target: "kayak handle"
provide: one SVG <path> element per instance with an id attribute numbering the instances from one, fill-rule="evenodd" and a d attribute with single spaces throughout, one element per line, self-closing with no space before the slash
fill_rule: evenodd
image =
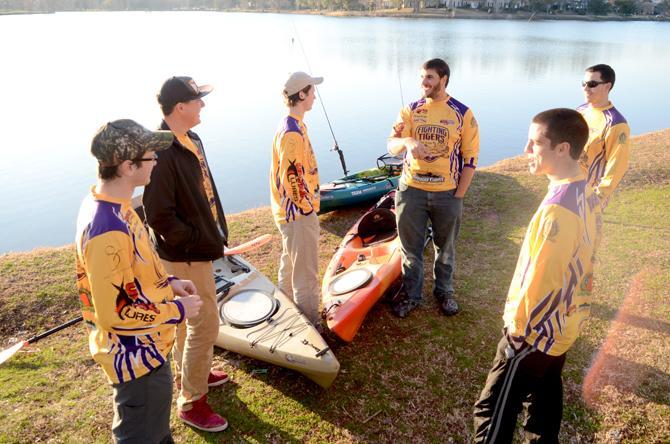
<path id="1" fill-rule="evenodd" d="M 326 347 L 317 353 L 316 353 L 315 357 L 320 357 L 324 355 L 329 351 L 330 351 L 330 347 L 328 346 L 326 346 Z"/>

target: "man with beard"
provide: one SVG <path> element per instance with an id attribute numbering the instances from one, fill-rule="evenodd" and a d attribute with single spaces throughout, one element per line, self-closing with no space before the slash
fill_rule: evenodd
<path id="1" fill-rule="evenodd" d="M 443 60 L 435 58 L 424 63 L 421 74 L 424 97 L 401 110 L 388 140 L 388 151 L 395 155 L 404 155 L 403 170 L 396 198 L 396 208 L 398 231 L 401 245 L 403 286 L 393 303 L 393 312 L 400 317 L 405 317 L 421 302 L 423 281 L 423 252 L 428 221 L 432 226 L 435 253 L 433 294 L 437 298 L 441 311 L 446 315 L 455 315 L 459 310 L 454 294 L 453 277 L 455 269 L 455 242 L 458 236 L 462 212 L 463 199 L 472 181 L 479 151 L 479 138 L 477 121 L 469 108 L 449 95 L 446 90 L 450 75 L 449 65 Z"/>

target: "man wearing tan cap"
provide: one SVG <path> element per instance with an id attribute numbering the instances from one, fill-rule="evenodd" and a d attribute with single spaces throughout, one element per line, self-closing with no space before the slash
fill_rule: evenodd
<path id="1" fill-rule="evenodd" d="M 288 296 L 292 297 L 305 316 L 319 329 L 321 325 L 318 310 L 320 295 L 318 272 L 318 256 L 319 222 L 317 215 L 320 203 L 318 166 L 303 119 L 305 113 L 312 109 L 315 98 L 315 85 L 322 83 L 323 77 L 313 77 L 303 72 L 295 72 L 289 77 L 284 86 L 283 94 L 285 103 L 289 111 L 288 115 L 281 120 L 273 141 L 272 158 L 270 176 L 271 206 L 275 222 L 282 236 L 282 252 L 278 277 L 279 288 Z"/>
<path id="2" fill-rule="evenodd" d="M 174 139 L 170 148 L 160 153 L 151 183 L 145 188 L 143 200 L 148 223 L 154 234 L 158 252 L 167 271 L 175 275 L 193 280 L 204 303 L 199 316 L 186 322 L 186 326 L 178 329 L 174 353 L 176 385 L 181 392 L 177 402 L 180 420 L 203 431 L 215 432 L 225 430 L 228 424 L 226 419 L 213 411 L 207 402 L 208 389 L 225 383 L 229 378 L 224 372 L 211 369 L 214 343 L 218 335 L 219 323 L 212 261 L 222 257 L 228 233 L 225 217 L 216 187 L 211 175 L 201 140 L 191 129 L 200 123 L 200 112 L 204 105 L 203 97 L 213 90 L 210 85 L 198 85 L 191 77 L 173 77 L 165 81 L 157 98 L 164 116 L 161 128 L 173 132 Z"/>
<path id="3" fill-rule="evenodd" d="M 180 280 L 166 273 L 152 245 L 144 225 L 132 207 L 131 200 L 134 189 L 149 182 L 156 160 L 155 153 L 169 148 L 174 137 L 167 131 L 151 132 L 132 120 L 124 119 L 107 123 L 99 129 L 91 144 L 91 151 L 98 161 L 98 182 L 82 203 L 77 222 L 76 251 L 77 288 L 82 305 L 82 314 L 88 329 L 89 348 L 93 358 L 103 369 L 113 389 L 114 419 L 111 427 L 115 443 L 171 443 L 170 418 L 172 395 L 172 376 L 168 357 L 175 339 L 175 326 L 198 315 L 201 303 L 192 282 Z"/>

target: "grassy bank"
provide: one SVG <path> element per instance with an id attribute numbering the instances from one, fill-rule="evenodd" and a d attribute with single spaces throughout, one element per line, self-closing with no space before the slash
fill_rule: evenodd
<path id="1" fill-rule="evenodd" d="M 471 409 L 488 371 L 500 333 L 502 308 L 526 226 L 546 189 L 546 180 L 529 176 L 523 159 L 516 158 L 479 171 L 466 201 L 462 232 L 458 247 L 457 291 L 464 312 L 453 318 L 444 318 L 430 296 L 432 281 L 427 278 L 424 304 L 406 320 L 395 319 L 384 304 L 374 308 L 352 345 L 333 345 L 343 369 L 331 389 L 322 390 L 299 374 L 217 349 L 215 363 L 232 375 L 232 382 L 209 394 L 211 403 L 229 419 L 231 429 L 219 435 L 196 432 L 173 418 L 173 432 L 178 442 L 468 442 L 471 438 Z M 670 130 L 634 137 L 631 169 L 605 216 L 605 237 L 596 270 L 593 316 L 585 333 L 569 353 L 565 371 L 565 406 L 561 442 L 670 442 L 670 205 Z M 43 341 L 0 366 L 0 442 L 105 442 L 109 441 L 110 392 L 102 373 L 89 357 L 81 324 Z M 74 289 L 72 246 L 0 256 L 0 347 L 78 315 L 78 302 Z M 322 272 L 344 233 L 364 209 L 360 208 L 323 215 L 320 255 Z M 275 229 L 267 208 L 243 212 L 230 217 L 234 244 Z M 277 235 L 270 245 L 247 256 L 266 275 L 275 278 L 280 248 Z"/>

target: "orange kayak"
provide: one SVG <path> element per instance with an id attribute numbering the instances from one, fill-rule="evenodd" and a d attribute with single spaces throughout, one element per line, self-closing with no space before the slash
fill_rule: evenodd
<path id="1" fill-rule="evenodd" d="M 380 199 L 378 203 L 361 217 L 347 233 L 334 256 L 331 260 L 325 273 L 322 285 L 323 314 L 329 329 L 344 341 L 349 342 L 353 339 L 371 308 L 401 277 L 401 255 L 395 216 L 395 191 L 391 191 Z"/>

